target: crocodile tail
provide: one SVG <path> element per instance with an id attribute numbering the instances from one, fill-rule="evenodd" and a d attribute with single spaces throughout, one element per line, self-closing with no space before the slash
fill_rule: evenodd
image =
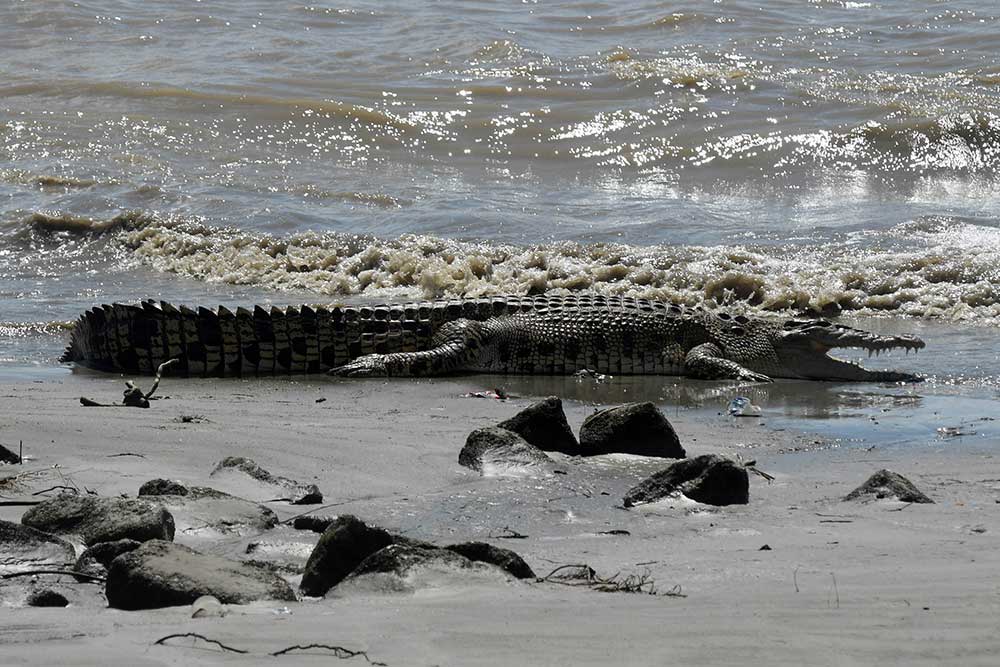
<path id="1" fill-rule="evenodd" d="M 98 306 L 82 313 L 73 326 L 69 343 L 60 359 L 64 363 L 72 362 L 99 370 L 130 370 L 122 367 L 117 358 L 122 346 L 128 347 L 127 334 L 120 341 L 119 330 L 128 331 L 128 326 L 122 306 L 117 304 L 113 306 Z"/>
<path id="2" fill-rule="evenodd" d="M 444 323 L 459 318 L 480 319 L 542 308 L 557 310 L 569 302 L 576 303 L 576 297 L 553 298 L 543 296 L 499 297 L 373 306 L 315 308 L 305 307 L 237 309 L 235 313 L 223 307 L 216 309 L 175 307 L 166 302 L 102 305 L 84 312 L 75 323 L 68 345 L 60 360 L 99 370 L 153 375 L 160 364 L 173 358 L 180 362 L 165 369 L 167 374 L 193 377 L 320 373 L 369 353 L 411 352 L 428 347 L 436 330 Z"/>
<path id="3" fill-rule="evenodd" d="M 75 334 L 72 334 L 70 342 L 62 354 L 59 359 L 59 363 L 69 363 L 77 361 L 82 358 L 76 344 L 75 338 Z"/>

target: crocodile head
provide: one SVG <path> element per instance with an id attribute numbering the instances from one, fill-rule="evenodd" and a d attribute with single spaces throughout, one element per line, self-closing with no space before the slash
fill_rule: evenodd
<path id="1" fill-rule="evenodd" d="M 778 369 L 771 369 L 771 375 L 779 377 L 837 381 L 910 382 L 922 380 L 919 376 L 908 373 L 887 370 L 883 371 L 869 370 L 854 362 L 838 359 L 828 353 L 835 348 L 858 348 L 868 351 L 869 356 L 896 349 L 917 351 L 926 345 L 921 339 L 911 335 L 883 336 L 859 329 L 822 320 L 795 320 L 786 321 L 777 332 L 772 344 L 778 361 Z"/>

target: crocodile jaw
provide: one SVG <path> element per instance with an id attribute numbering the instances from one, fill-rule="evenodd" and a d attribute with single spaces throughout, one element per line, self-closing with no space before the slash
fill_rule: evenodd
<path id="1" fill-rule="evenodd" d="M 857 363 L 836 358 L 829 353 L 836 348 L 853 348 L 867 350 L 870 356 L 897 349 L 920 351 L 925 345 L 922 340 L 912 335 L 882 336 L 862 330 L 823 321 L 793 321 L 787 323 L 775 346 L 777 354 L 789 377 L 816 380 L 886 382 L 919 382 L 923 379 L 915 374 L 889 370 L 869 370 Z"/>

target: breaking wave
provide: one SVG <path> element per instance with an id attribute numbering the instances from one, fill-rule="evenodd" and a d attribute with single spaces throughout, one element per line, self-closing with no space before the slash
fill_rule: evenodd
<path id="1" fill-rule="evenodd" d="M 156 270 L 208 282 L 310 292 L 324 297 L 375 300 L 589 291 L 669 300 L 686 304 L 719 304 L 749 312 L 884 315 L 986 324 L 1000 323 L 1000 229 L 977 220 L 929 216 L 879 232 L 865 231 L 823 245 L 744 245 L 732 246 L 592 244 L 569 242 L 541 245 L 519 245 L 408 234 L 392 240 L 332 233 L 306 232 L 277 236 L 214 226 L 187 219 L 165 219 L 133 212 L 105 221 L 85 221 L 62 216 L 33 215 L 28 221 L 35 233 L 62 232 L 74 236 L 108 235 L 111 249 Z"/>

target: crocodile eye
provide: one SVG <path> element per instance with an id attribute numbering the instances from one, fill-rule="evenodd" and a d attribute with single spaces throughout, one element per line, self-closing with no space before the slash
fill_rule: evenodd
<path id="1" fill-rule="evenodd" d="M 749 320 L 748 318 L 742 315 L 738 315 L 733 319 L 737 322 L 741 324 L 746 324 L 750 321 Z"/>
<path id="2" fill-rule="evenodd" d="M 727 321 L 731 319 L 730 315 L 726 313 L 719 313 L 718 316 L 721 319 Z"/>

